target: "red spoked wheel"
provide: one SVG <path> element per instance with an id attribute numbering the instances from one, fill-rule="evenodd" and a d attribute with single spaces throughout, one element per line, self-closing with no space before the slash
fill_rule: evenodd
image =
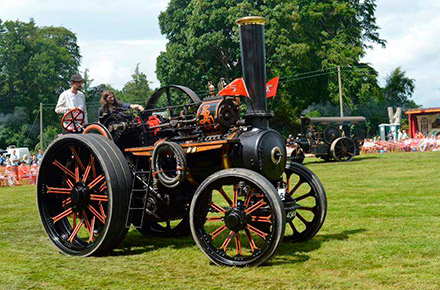
<path id="1" fill-rule="evenodd" d="M 196 191 L 190 210 L 190 224 L 193 237 L 200 249 L 211 261 L 217 265 L 245 267 L 243 266 L 257 266 L 265 262 L 274 254 L 282 239 L 285 227 L 285 216 L 281 200 L 276 190 L 270 182 L 258 173 L 247 169 L 235 168 L 220 171 L 207 178 Z"/>
<path id="2" fill-rule="evenodd" d="M 75 109 L 72 109 L 66 113 L 64 115 L 61 121 L 61 125 L 63 129 L 69 132 L 78 132 L 82 127 L 85 121 L 85 114 L 82 110 L 78 108 L 73 108 Z"/>
<path id="3" fill-rule="evenodd" d="M 327 209 L 327 200 L 325 190 L 318 177 L 310 170 L 301 164 L 294 162 L 288 162 L 285 171 L 287 187 L 285 200 L 283 200 L 286 211 L 286 226 L 285 239 L 294 242 L 304 242 L 314 237 L 321 228 L 325 220 Z M 289 211 L 288 208 L 293 208 L 294 210 Z"/>
<path id="4" fill-rule="evenodd" d="M 61 252 L 70 255 L 87 256 L 110 250 L 117 246 L 122 240 L 127 232 L 125 225 L 132 177 L 127 163 L 121 151 L 110 141 L 106 138 L 97 134 L 83 135 L 76 135 L 70 134 L 57 139 L 49 146 L 41 163 L 37 186 L 37 199 L 39 211 L 43 226 L 50 239 Z"/>

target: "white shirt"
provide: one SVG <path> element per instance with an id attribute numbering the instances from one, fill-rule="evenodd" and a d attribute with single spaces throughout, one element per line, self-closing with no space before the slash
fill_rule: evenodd
<path id="1" fill-rule="evenodd" d="M 87 116 L 87 111 L 85 101 L 85 96 L 81 91 L 77 91 L 77 92 L 78 93 L 74 94 L 71 89 L 69 89 L 60 94 L 55 110 L 56 113 L 63 114 L 76 107 L 77 107 L 83 111 L 84 111 L 85 117 L 85 123 L 88 123 Z"/>

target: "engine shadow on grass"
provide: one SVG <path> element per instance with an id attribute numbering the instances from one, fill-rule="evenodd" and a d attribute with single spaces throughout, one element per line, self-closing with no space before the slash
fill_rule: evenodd
<path id="1" fill-rule="evenodd" d="M 275 257 L 265 264 L 268 266 L 273 265 L 293 263 L 300 263 L 308 261 L 310 257 L 307 253 L 313 252 L 321 247 L 323 243 L 331 241 L 337 241 L 348 240 L 352 235 L 365 232 L 367 229 L 357 229 L 351 230 L 344 231 L 340 233 L 324 235 L 318 235 L 308 241 L 300 243 L 289 242 L 286 238 L 282 243 L 276 252 Z"/>
<path id="2" fill-rule="evenodd" d="M 123 241 L 120 247 L 107 254 L 107 256 L 126 256 L 142 254 L 147 252 L 154 251 L 161 248 L 166 248 L 181 249 L 195 246 L 195 242 L 190 234 L 180 237 L 167 238 L 163 238 L 151 236 L 144 236 L 135 230 L 131 229 Z"/>

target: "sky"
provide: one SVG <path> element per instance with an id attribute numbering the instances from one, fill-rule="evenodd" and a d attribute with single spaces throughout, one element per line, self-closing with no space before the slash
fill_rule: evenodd
<path id="1" fill-rule="evenodd" d="M 57 0 L 0 0 L 0 19 L 28 21 L 32 17 L 38 26 L 63 26 L 76 33 L 82 56 L 81 70 L 89 69 L 89 75 L 94 81 L 91 85 L 108 84 L 120 90 L 130 79 L 137 64 L 151 82 L 151 87 L 157 89 L 160 85 L 155 74 L 156 58 L 165 48 L 167 40 L 160 32 L 158 21 L 158 14 L 167 8 L 169 0 L 77 0 L 73 1 Z M 440 107 L 440 28 L 440 0 L 378 0 L 376 14 L 380 37 L 388 41 L 385 49 L 378 46 L 368 51 L 363 61 L 370 63 L 379 73 L 379 82 L 384 85 L 386 77 L 392 70 L 399 66 L 405 71 L 407 76 L 415 80 L 416 89 L 413 98 L 416 103 L 426 107 Z"/>

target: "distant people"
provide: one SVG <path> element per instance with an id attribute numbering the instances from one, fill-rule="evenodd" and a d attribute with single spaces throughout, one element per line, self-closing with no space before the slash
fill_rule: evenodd
<path id="1" fill-rule="evenodd" d="M 0 166 L 3 166 L 4 161 L 5 163 L 5 158 L 1 155 L 0 156 Z"/>
<path id="2" fill-rule="evenodd" d="M 87 116 L 87 111 L 86 107 L 85 96 L 80 90 L 82 88 L 83 80 L 80 74 L 76 74 L 71 77 L 71 88 L 67 90 L 60 94 L 55 110 L 56 113 L 60 114 L 64 114 L 72 109 L 77 108 L 81 109 L 85 113 L 84 120 L 84 124 L 88 123 Z"/>
<path id="3" fill-rule="evenodd" d="M 19 184 L 18 179 L 17 181 L 17 176 L 12 167 L 10 165 L 6 167 L 5 174 L 6 179 L 7 177 L 7 182 L 9 186 L 13 186 Z"/>
<path id="4" fill-rule="evenodd" d="M 401 141 L 402 139 L 403 134 L 401 130 L 399 129 L 398 128 L 397 135 L 397 141 Z"/>
<path id="5" fill-rule="evenodd" d="M 424 137 L 423 133 L 422 133 L 417 130 L 415 135 L 414 138 L 417 139 L 423 139 Z"/>
<path id="6" fill-rule="evenodd" d="M 13 151 L 10 158 L 11 160 L 12 165 L 12 169 L 15 175 L 18 175 L 18 164 L 20 160 L 19 159 L 18 155 L 16 154 L 16 150 L 13 150 Z"/>
<path id="7" fill-rule="evenodd" d="M 140 105 L 136 104 L 131 104 L 123 102 L 119 102 L 115 97 L 113 92 L 109 90 L 106 90 L 102 92 L 102 96 L 100 100 L 101 106 L 99 109 L 98 113 L 98 117 L 101 117 L 107 114 L 115 112 L 123 111 L 127 110 L 131 108 L 132 109 L 143 111 L 144 107 Z"/>
<path id="8" fill-rule="evenodd" d="M 37 161 L 39 165 L 41 161 L 41 160 L 43 157 L 43 150 L 40 149 L 37 155 Z"/>
<path id="9" fill-rule="evenodd" d="M 402 140 L 404 140 L 408 139 L 408 135 L 406 130 L 403 130 L 402 137 L 401 136 Z"/>
<path id="10" fill-rule="evenodd" d="M 30 160 L 30 164 L 31 166 L 36 165 L 38 166 L 38 162 L 39 163 L 36 155 L 32 155 L 32 159 Z"/>
<path id="11" fill-rule="evenodd" d="M 388 141 L 394 141 L 394 131 L 392 131 L 390 130 L 387 136 Z"/>
<path id="12" fill-rule="evenodd" d="M 20 162 L 20 164 L 18 167 L 18 173 L 19 179 L 23 180 L 24 179 L 28 179 L 32 185 L 33 183 L 33 181 L 30 170 L 26 162 Z"/>

